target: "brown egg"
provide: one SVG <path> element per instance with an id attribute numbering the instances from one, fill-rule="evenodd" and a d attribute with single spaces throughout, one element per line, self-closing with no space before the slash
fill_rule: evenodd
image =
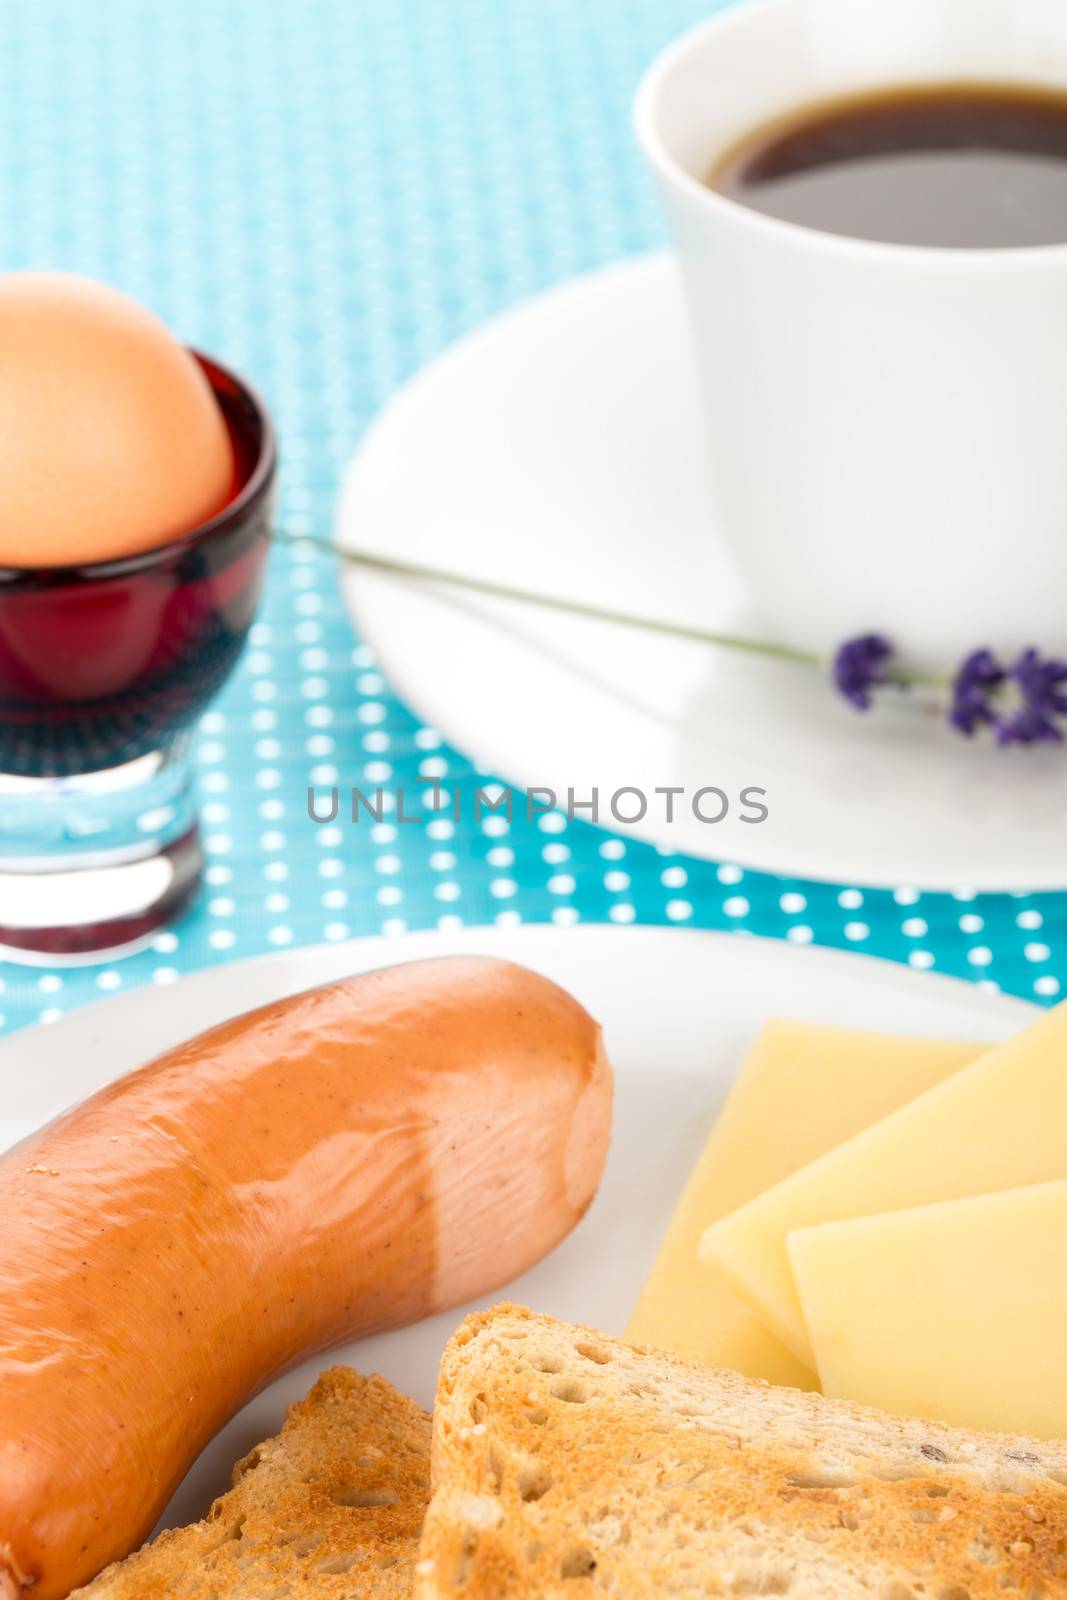
<path id="1" fill-rule="evenodd" d="M 88 279 L 63 273 L 27 272 L 0 276 L 0 566 L 39 567 L 113 559 L 154 548 L 196 528 L 221 508 L 234 491 L 234 463 L 229 434 L 211 388 L 196 361 L 155 316 L 118 291 Z"/>

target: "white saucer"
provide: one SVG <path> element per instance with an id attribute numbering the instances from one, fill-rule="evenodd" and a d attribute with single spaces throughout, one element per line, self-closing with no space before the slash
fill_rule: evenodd
<path id="1" fill-rule="evenodd" d="M 523 963 L 563 983 L 602 1022 L 617 1081 L 612 1148 L 601 1192 L 589 1214 L 560 1248 L 506 1290 L 506 1296 L 562 1317 L 622 1332 L 684 1181 L 753 1038 L 769 1015 L 787 1015 L 857 1027 L 996 1041 L 1036 1017 L 1036 1008 L 953 979 L 918 974 L 872 958 L 682 929 L 469 929 L 282 952 L 202 971 L 168 987 L 143 987 L 0 1042 L 0 1078 L 6 1086 L 0 1113 L 0 1150 L 73 1103 L 177 1042 L 244 1010 L 349 972 L 446 953 L 488 953 Z M 286 1404 L 302 1396 L 322 1369 L 337 1359 L 385 1376 L 424 1405 L 430 1405 L 441 1349 L 464 1312 L 459 1309 L 311 1360 L 270 1386 L 235 1416 L 203 1453 L 174 1497 L 162 1522 L 173 1527 L 205 1513 L 213 1497 L 229 1485 L 231 1464 L 280 1427 Z"/>
<path id="2" fill-rule="evenodd" d="M 352 614 L 403 697 L 484 769 L 519 787 L 547 785 L 562 798 L 599 789 L 606 824 L 608 797 L 623 787 L 638 787 L 651 797 L 647 817 L 630 831 L 669 849 L 798 876 L 873 885 L 1020 890 L 1067 886 L 1067 762 L 1061 749 L 996 750 L 890 701 L 866 717 L 853 711 L 815 673 L 509 603 L 478 598 L 350 568 L 342 579 Z M 669 258 L 649 257 L 613 266 L 540 296 L 463 339 L 410 382 L 371 428 L 347 474 L 339 506 L 338 539 L 384 554 L 708 628 L 745 628 L 744 601 L 715 524 L 702 460 L 702 415 L 687 347 L 680 288 Z M 736 797 L 730 815 L 716 825 L 698 821 L 683 801 L 668 824 L 656 787 L 712 785 Z M 741 822 L 736 796 L 748 785 L 767 790 L 768 820 Z"/>

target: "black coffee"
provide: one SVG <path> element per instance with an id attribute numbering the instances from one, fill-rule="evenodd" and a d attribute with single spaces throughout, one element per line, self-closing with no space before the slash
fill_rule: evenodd
<path id="1" fill-rule="evenodd" d="M 708 185 L 752 209 L 814 229 L 868 240 L 943 247 L 1005 247 L 1067 243 L 1067 91 L 1006 85 L 950 84 L 888 89 L 809 107 L 754 131 L 718 162 L 707 178 Z"/>

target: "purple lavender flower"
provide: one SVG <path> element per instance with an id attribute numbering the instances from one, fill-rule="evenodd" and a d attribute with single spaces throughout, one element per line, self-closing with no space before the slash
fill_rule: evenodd
<path id="1" fill-rule="evenodd" d="M 993 697 L 1004 682 L 1006 673 L 989 648 L 979 648 L 964 658 L 953 682 L 949 721 L 960 732 L 970 738 L 979 727 L 998 723 L 993 706 Z"/>
<path id="2" fill-rule="evenodd" d="M 1064 734 L 1056 719 L 1067 714 L 1067 662 L 1051 658 L 1042 658 L 1036 649 L 1030 648 L 1022 652 L 1010 668 L 1009 677 L 1017 693 L 1017 705 L 997 718 L 997 740 L 1000 745 L 1062 742 Z"/>
<path id="3" fill-rule="evenodd" d="M 980 727 L 990 727 L 999 745 L 1061 742 L 1065 735 L 1056 718 L 1067 716 L 1067 662 L 1041 656 L 1035 648 L 1025 649 L 1007 669 L 990 650 L 983 648 L 970 653 L 963 661 L 953 683 L 949 720 L 958 731 L 970 737 Z"/>
<path id="4" fill-rule="evenodd" d="M 834 655 L 832 671 L 836 689 L 858 710 L 865 711 L 870 708 L 872 701 L 871 691 L 890 681 L 890 663 L 894 648 L 884 636 L 877 634 L 866 634 L 844 641 Z"/>

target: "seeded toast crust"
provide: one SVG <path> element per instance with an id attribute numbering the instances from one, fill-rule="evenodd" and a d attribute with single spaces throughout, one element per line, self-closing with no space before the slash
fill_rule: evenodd
<path id="1" fill-rule="evenodd" d="M 1059 1600 L 1067 1596 L 1067 1443 L 969 1432 L 761 1383 L 505 1305 L 466 1320 L 445 1350 L 437 1395 L 432 1454 L 434 1492 L 425 1525 L 416 1580 L 417 1600 L 576 1600 L 603 1595 L 619 1600 L 700 1600 L 713 1595 L 782 1595 L 794 1600 Z"/>
<path id="2" fill-rule="evenodd" d="M 290 1407 L 282 1433 L 257 1447 L 234 1467 L 233 1488 L 216 1501 L 204 1521 L 163 1533 L 139 1552 L 109 1567 L 71 1600 L 153 1600 L 163 1596 L 184 1600 L 273 1600 L 288 1595 L 315 1600 L 409 1600 L 413 1586 L 412 1570 L 429 1491 L 430 1416 L 378 1376 L 365 1378 L 341 1366 L 322 1374 L 304 1401 Z"/>

